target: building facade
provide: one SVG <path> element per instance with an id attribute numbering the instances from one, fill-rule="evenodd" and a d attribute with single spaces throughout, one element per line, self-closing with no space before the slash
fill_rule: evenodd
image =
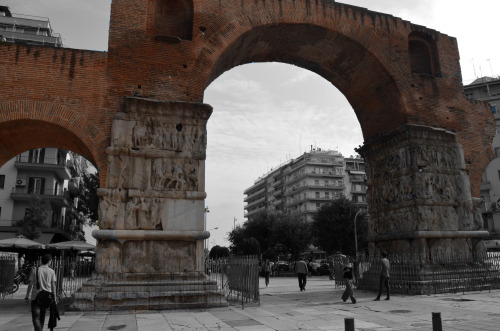
<path id="1" fill-rule="evenodd" d="M 42 234 L 36 241 L 46 244 L 75 239 L 84 239 L 83 225 L 76 211 L 78 200 L 74 198 L 78 184 L 79 174 L 85 167 L 86 161 L 80 156 L 75 157 L 72 153 L 56 148 L 41 148 L 25 152 L 10 160 L 0 168 L 0 239 L 15 237 L 20 232 L 26 211 L 30 207 L 34 196 L 39 197 L 50 204 L 50 209 L 41 229 Z"/>
<path id="2" fill-rule="evenodd" d="M 0 41 L 37 45 L 42 45 L 54 47 L 63 47 L 62 40 L 60 35 L 53 32 L 48 18 L 25 15 L 11 13 L 9 7 L 5 6 L 0 6 Z"/>
<path id="3" fill-rule="evenodd" d="M 486 245 L 490 248 L 496 248 L 500 249 L 500 135 L 498 134 L 500 127 L 500 113 L 498 112 L 500 104 L 500 77 L 495 78 L 489 77 L 483 77 L 473 81 L 470 85 L 464 86 L 465 96 L 471 99 L 489 102 L 495 117 L 496 135 L 493 140 L 492 145 L 496 156 L 492 159 L 483 172 L 481 180 L 480 195 L 484 203 L 482 205 L 482 214 L 485 228 L 490 232 L 490 242 L 486 241 Z"/>
<path id="4" fill-rule="evenodd" d="M 245 218 L 249 219 L 262 211 L 273 213 L 280 212 L 302 216 L 309 221 L 313 221 L 313 215 L 324 205 L 339 197 L 344 196 L 353 201 L 361 207 L 367 207 L 365 182 L 366 178 L 364 160 L 358 156 L 346 158 L 338 152 L 331 150 L 325 151 L 318 148 L 305 153 L 297 158 L 289 161 L 279 166 L 255 181 L 254 185 L 245 190 Z"/>

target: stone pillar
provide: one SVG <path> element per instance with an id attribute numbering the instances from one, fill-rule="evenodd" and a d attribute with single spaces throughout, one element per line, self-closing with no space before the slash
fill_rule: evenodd
<path id="1" fill-rule="evenodd" d="M 365 144 L 360 151 L 366 162 L 369 210 L 370 215 L 369 228 L 369 250 L 371 256 L 379 256 L 380 250 L 385 250 L 388 254 L 411 255 L 413 259 L 423 261 L 416 269 L 404 268 L 405 276 L 399 271 L 390 276 L 396 283 L 398 275 L 422 283 L 431 278 L 436 266 L 446 262 L 448 257 L 460 254 L 464 260 L 482 256 L 485 250 L 482 238 L 487 237 L 489 233 L 484 230 L 482 219 L 477 207 L 477 200 L 471 197 L 470 185 L 464 161 L 463 151 L 454 133 L 442 129 L 413 125 L 404 125 L 392 133 L 373 140 Z M 364 274 L 364 288 L 378 287 L 378 267 Z"/>
<path id="2" fill-rule="evenodd" d="M 159 101 L 139 98 L 127 98 L 122 111 L 116 114 L 112 125 L 111 144 L 106 151 L 109 162 L 108 181 L 97 191 L 100 198 L 99 213 L 99 229 L 92 233 L 97 240 L 96 259 L 97 286 L 109 288 L 100 293 L 112 292 L 104 297 L 99 294 L 92 297 L 94 308 L 103 309 L 125 307 L 130 309 L 143 308 L 161 309 L 191 307 L 196 307 L 196 298 L 186 299 L 187 288 L 195 290 L 200 297 L 200 306 L 207 306 L 207 292 L 213 292 L 215 284 L 206 281 L 204 273 L 204 240 L 209 237 L 204 222 L 206 136 L 206 125 L 212 111 L 211 106 L 204 104 Z M 182 297 L 172 298 L 172 284 L 177 292 L 183 292 Z M 118 290 L 111 289 L 117 280 L 125 283 Z M 189 304 L 183 305 L 183 300 L 187 300 Z M 222 301 L 218 297 L 214 302 Z M 161 283 L 168 280 L 168 285 Z"/>
<path id="3" fill-rule="evenodd" d="M 489 235 L 483 228 L 483 222 L 471 196 L 469 178 L 466 172 L 463 151 L 454 133 L 442 129 L 413 125 L 404 125 L 394 132 L 366 144 L 360 149 L 367 166 L 369 212 L 371 216 L 369 227 L 370 255 L 377 255 L 381 249 L 390 253 L 412 254 L 431 260 L 441 255 L 456 252 L 471 255 L 485 250 L 481 239 Z"/>

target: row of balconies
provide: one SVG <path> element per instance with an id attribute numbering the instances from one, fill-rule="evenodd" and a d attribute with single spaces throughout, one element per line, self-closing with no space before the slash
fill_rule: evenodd
<path id="1" fill-rule="evenodd" d="M 31 200 L 33 195 L 37 195 L 44 199 L 45 199 L 57 206 L 62 207 L 70 206 L 68 200 L 70 195 L 66 189 L 50 190 L 45 189 L 42 191 L 36 191 L 32 188 L 20 187 L 13 187 L 10 196 L 11 200 L 26 201 Z"/>
<path id="2" fill-rule="evenodd" d="M 325 190 L 325 189 L 330 191 L 331 190 L 335 191 L 340 190 L 344 190 L 346 185 L 342 184 L 342 185 L 337 184 L 321 185 L 311 184 L 307 184 L 305 185 L 301 185 L 297 187 L 291 187 L 293 188 L 288 187 L 285 191 L 284 196 L 288 196 L 291 194 L 297 193 L 307 189 L 316 189 Z"/>

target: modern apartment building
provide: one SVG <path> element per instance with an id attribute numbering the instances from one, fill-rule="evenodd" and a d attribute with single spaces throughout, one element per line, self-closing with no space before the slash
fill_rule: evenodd
<path id="1" fill-rule="evenodd" d="M 40 148 L 25 152 L 10 160 L 0 168 L 0 239 L 15 237 L 21 229 L 21 223 L 27 210 L 31 205 L 31 201 L 35 195 L 49 202 L 50 210 L 43 224 L 41 237 L 35 240 L 44 244 L 84 238 L 83 225 L 78 220 L 78 214 L 75 207 L 76 201 L 71 197 L 78 185 L 78 174 L 85 170 L 87 161 L 81 157 L 61 149 L 55 148 Z"/>
<path id="2" fill-rule="evenodd" d="M 500 77 L 493 78 L 491 77 L 484 77 L 474 80 L 470 85 L 464 86 L 465 96 L 471 99 L 489 102 L 492 108 L 492 111 L 495 117 L 496 133 L 492 145 L 495 153 L 495 157 L 490 162 L 484 171 L 482 175 L 480 190 L 481 197 L 484 201 L 482 208 L 482 213 L 485 227 L 490 233 L 491 241 L 485 243 L 491 248 L 500 248 L 500 135 L 498 134 L 500 127 L 500 115 L 499 111 L 500 101 Z"/>
<path id="3" fill-rule="evenodd" d="M 366 207 L 365 165 L 363 159 L 358 156 L 346 158 L 336 151 L 330 150 L 325 151 L 318 148 L 305 153 L 299 157 L 284 163 L 255 181 L 254 185 L 244 191 L 246 198 L 245 215 L 247 219 L 263 211 L 272 212 L 281 212 L 299 215 L 312 222 L 314 213 L 323 205 L 339 197 L 344 196 L 357 203 L 361 207 Z"/>
<path id="4" fill-rule="evenodd" d="M 62 40 L 59 34 L 54 33 L 51 27 L 49 19 L 47 18 L 25 15 L 11 13 L 9 7 L 0 5 L 0 41 L 38 45 L 45 45 L 55 47 L 62 47 Z"/>

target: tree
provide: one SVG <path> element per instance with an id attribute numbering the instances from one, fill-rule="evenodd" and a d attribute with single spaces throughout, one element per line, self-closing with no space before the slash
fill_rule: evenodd
<path id="1" fill-rule="evenodd" d="M 312 233 L 314 238 L 313 243 L 330 254 L 339 251 L 348 254 L 355 254 L 355 248 L 354 217 L 359 210 L 359 206 L 344 197 L 331 201 L 333 202 L 322 207 L 316 214 L 312 223 Z M 367 249 L 368 224 L 365 217 L 366 214 L 360 213 L 357 218 L 357 226 L 358 252 Z"/>
<path id="2" fill-rule="evenodd" d="M 215 259 L 227 257 L 231 254 L 230 253 L 229 248 L 225 247 L 222 247 L 218 245 L 216 245 L 212 247 L 210 251 L 209 256 L 211 259 Z"/>
<path id="3" fill-rule="evenodd" d="M 293 215 L 280 214 L 282 215 L 277 216 L 273 223 L 273 227 L 272 231 L 273 235 L 273 246 L 280 245 L 288 249 L 291 254 L 293 259 L 298 259 L 301 252 L 303 252 L 311 242 L 312 238 L 311 233 L 311 224 L 303 218 Z"/>
<path id="4" fill-rule="evenodd" d="M 228 234 L 228 239 L 231 243 L 231 252 L 236 255 L 246 255 L 242 252 L 249 249 L 249 244 L 248 240 L 252 238 L 256 240 L 258 244 L 259 251 L 266 251 L 271 246 L 272 230 L 272 224 L 275 218 L 266 213 L 259 213 L 254 217 L 246 221 L 242 226 L 238 226 Z M 255 252 L 250 254 L 256 254 Z"/>
<path id="5" fill-rule="evenodd" d="M 98 218 L 98 209 L 99 199 L 97 194 L 97 190 L 99 187 L 99 178 L 97 173 L 90 173 L 84 172 L 82 175 L 82 181 L 79 188 L 77 196 L 79 200 L 77 208 L 77 212 L 81 214 L 85 220 L 86 224 L 91 226 L 97 224 Z"/>
<path id="6" fill-rule="evenodd" d="M 33 240 L 39 238 L 42 232 L 41 229 L 43 227 L 43 223 L 47 218 L 51 209 L 50 203 L 46 200 L 42 199 L 39 195 L 33 195 L 30 203 L 30 207 L 26 209 L 25 215 L 21 223 L 22 228 L 18 234 L 22 235 L 28 239 Z"/>

